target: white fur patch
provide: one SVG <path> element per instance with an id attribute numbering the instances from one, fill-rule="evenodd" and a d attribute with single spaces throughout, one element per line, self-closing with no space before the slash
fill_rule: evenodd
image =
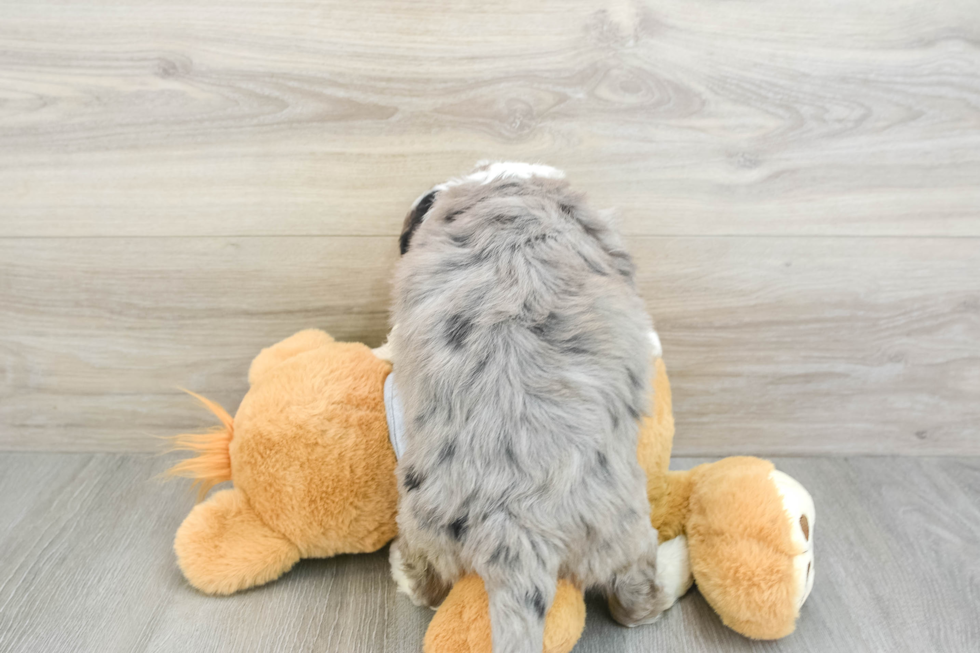
<path id="1" fill-rule="evenodd" d="M 769 474 L 782 499 L 785 512 L 790 522 L 790 532 L 793 543 L 802 551 L 793 560 L 793 567 L 798 579 L 797 605 L 802 606 L 812 590 L 815 573 L 813 540 L 815 521 L 815 509 L 811 494 L 797 481 L 782 471 L 774 470 Z M 804 533 L 800 523 L 800 516 L 806 516 L 808 529 L 808 537 Z"/>
<path id="2" fill-rule="evenodd" d="M 688 544 L 686 536 L 681 535 L 659 545 L 657 552 L 657 580 L 663 589 L 671 598 L 671 604 L 686 593 L 693 583 L 693 577 L 691 569 Z"/>
<path id="3" fill-rule="evenodd" d="M 541 177 L 555 179 L 562 179 L 566 176 L 563 171 L 547 165 L 521 162 L 479 162 L 478 166 L 487 165 L 485 169 L 475 172 L 463 178 L 465 181 L 486 184 L 496 180 L 510 177 L 526 179 L 533 177 Z"/>
<path id="4" fill-rule="evenodd" d="M 399 591 L 406 595 L 414 601 L 414 587 L 404 571 L 402 558 L 399 550 L 393 546 L 390 550 L 389 560 L 390 564 L 392 577 L 395 581 Z"/>
<path id="5" fill-rule="evenodd" d="M 416 589 L 412 582 L 404 571 L 402 558 L 399 550 L 393 546 L 390 548 L 389 559 L 392 577 L 395 581 L 399 592 L 404 594 L 417 606 L 424 607 L 423 603 L 417 600 L 416 595 Z M 439 606 L 430 606 L 432 610 L 436 610 Z"/>
<path id="6" fill-rule="evenodd" d="M 390 363 L 393 363 L 394 355 L 392 343 L 392 335 L 395 329 L 393 326 L 388 335 L 384 344 L 377 348 L 372 349 L 372 353 L 377 357 Z"/>
<path id="7" fill-rule="evenodd" d="M 433 190 L 441 191 L 463 183 L 474 182 L 484 185 L 500 179 L 509 178 L 527 179 L 533 177 L 541 177 L 553 179 L 562 179 L 566 176 L 563 171 L 547 165 L 521 162 L 501 161 L 497 162 L 479 161 L 477 167 L 487 167 L 462 177 L 456 177 L 435 186 L 431 190 L 417 198 L 412 205 L 413 209 L 417 206 L 423 197 Z"/>
<path id="8" fill-rule="evenodd" d="M 656 358 L 661 358 L 663 354 L 662 344 L 656 331 L 652 330 L 649 335 L 652 343 L 653 355 Z"/>

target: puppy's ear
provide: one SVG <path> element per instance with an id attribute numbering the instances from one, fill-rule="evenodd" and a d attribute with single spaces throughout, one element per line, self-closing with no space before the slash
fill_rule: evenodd
<path id="1" fill-rule="evenodd" d="M 400 252 L 403 256 L 407 251 L 415 231 L 422 223 L 426 214 L 431 207 L 436 197 L 437 191 L 433 190 L 422 197 L 408 213 L 404 221 L 401 235 L 399 240 L 400 248 Z"/>

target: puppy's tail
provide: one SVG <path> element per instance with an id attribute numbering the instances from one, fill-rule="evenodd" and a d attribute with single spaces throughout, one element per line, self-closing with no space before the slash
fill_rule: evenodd
<path id="1" fill-rule="evenodd" d="M 556 571 L 548 570 L 534 546 L 502 545 L 496 549 L 480 575 L 484 580 L 489 597 L 492 644 L 493 653 L 540 653 L 543 648 L 545 617 L 554 599 L 557 584 Z"/>
<path id="2" fill-rule="evenodd" d="M 198 486 L 198 501 L 202 500 L 209 490 L 216 485 L 232 479 L 230 453 L 229 449 L 234 433 L 233 418 L 218 404 L 198 394 L 185 390 L 189 394 L 196 398 L 218 418 L 222 424 L 205 433 L 183 434 L 169 438 L 172 444 L 171 451 L 189 451 L 196 452 L 196 456 L 181 461 L 165 472 L 166 476 L 184 477 L 194 479 L 194 485 Z"/>

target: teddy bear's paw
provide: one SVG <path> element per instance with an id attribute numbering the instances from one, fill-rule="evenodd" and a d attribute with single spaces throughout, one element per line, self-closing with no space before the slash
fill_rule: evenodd
<path id="1" fill-rule="evenodd" d="M 693 584 L 693 580 L 687 539 L 685 535 L 681 535 L 660 544 L 657 551 L 657 580 L 665 592 L 670 598 L 671 605 L 688 591 Z"/>
<path id="2" fill-rule="evenodd" d="M 790 537 L 801 552 L 793 558 L 793 568 L 798 580 L 797 587 L 796 605 L 801 607 L 807 599 L 812 589 L 815 575 L 814 562 L 813 532 L 815 521 L 815 509 L 812 497 L 800 483 L 780 470 L 773 470 L 769 476 L 776 488 L 782 500 L 784 509 L 790 522 Z"/>

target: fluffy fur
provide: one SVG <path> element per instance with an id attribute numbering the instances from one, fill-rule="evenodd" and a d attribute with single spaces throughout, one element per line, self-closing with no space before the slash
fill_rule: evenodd
<path id="1" fill-rule="evenodd" d="M 173 451 L 195 451 L 196 456 L 184 460 L 167 470 L 166 475 L 194 479 L 193 485 L 198 488 L 198 501 L 202 500 L 215 485 L 231 480 L 231 464 L 229 450 L 234 431 L 233 418 L 218 404 L 198 394 L 184 390 L 189 394 L 196 398 L 218 418 L 222 425 L 214 428 L 205 433 L 183 434 L 171 437 Z"/>
<path id="2" fill-rule="evenodd" d="M 337 343 L 324 332 L 308 329 L 260 352 L 249 370 L 250 387 L 233 420 L 218 406 L 207 403 L 224 424 L 213 433 L 178 440 L 201 452 L 199 456 L 179 463 L 172 473 L 191 476 L 207 487 L 234 478 L 235 489 L 219 491 L 194 508 L 177 532 L 174 546 L 182 572 L 195 587 L 210 594 L 227 594 L 273 580 L 292 567 L 301 557 L 321 557 L 378 550 L 396 535 L 397 489 L 395 479 L 395 458 L 388 437 L 382 386 L 392 367 L 360 343 Z"/>
<path id="3" fill-rule="evenodd" d="M 273 580 L 290 568 L 301 555 L 330 555 L 330 551 L 372 551 L 395 535 L 396 484 L 394 455 L 386 437 L 382 385 L 390 367 L 381 363 L 362 345 L 334 342 L 326 333 L 303 331 L 260 353 L 248 375 L 253 386 L 242 403 L 255 408 L 236 413 L 233 428 L 221 427 L 203 457 L 237 441 L 236 449 L 225 451 L 236 489 L 219 491 L 194 508 L 179 529 L 175 543 L 180 565 L 189 583 L 207 593 L 226 594 Z M 690 582 L 683 532 L 693 530 L 688 560 L 709 601 L 726 623 L 748 637 L 775 638 L 792 632 L 799 605 L 813 581 L 812 568 L 800 558 L 813 555 L 814 505 L 800 486 L 795 501 L 787 500 L 786 482 L 776 484 L 769 464 L 752 458 L 728 459 L 686 471 L 667 472 L 673 431 L 670 388 L 663 360 L 656 360 L 653 415 L 643 420 L 637 454 L 647 475 L 652 521 L 665 543 L 658 549 L 657 576 L 672 599 Z M 470 575 L 456 584 L 431 622 L 425 638 L 425 653 L 487 653 L 491 650 L 488 602 L 482 581 Z M 582 630 L 585 610 L 581 593 L 570 584 L 561 584 L 546 618 L 545 652 L 568 653 Z M 192 477 L 223 480 L 228 472 L 219 455 L 218 465 L 200 464 L 185 468 Z M 251 466 L 268 466 L 263 478 L 270 488 L 239 480 L 249 478 Z M 289 527 L 289 535 L 265 524 L 270 514 Z M 315 490 L 297 502 L 293 497 L 315 477 Z M 238 451 L 275 451 L 275 456 L 238 456 Z M 261 514 L 253 507 L 251 496 L 263 497 Z M 295 420 L 306 421 L 310 427 L 297 428 Z M 310 403 L 321 394 L 329 401 Z M 252 438 L 254 446 L 241 446 Z"/>
<path id="4" fill-rule="evenodd" d="M 399 464 L 399 536 L 391 555 L 407 578 L 415 601 L 434 606 L 466 571 L 478 572 L 489 591 L 494 653 L 540 652 L 545 614 L 554 596 L 559 575 L 581 587 L 598 586 L 607 591 L 613 616 L 629 626 L 654 620 L 668 603 L 656 580 L 657 532 L 650 524 L 645 476 L 637 461 L 638 418 L 648 410 L 652 327 L 633 283 L 633 264 L 607 219 L 590 210 L 557 174 L 539 175 L 534 168 L 496 165 L 441 187 L 417 206 L 430 205 L 424 216 L 409 216 L 410 235 L 395 280 L 392 342 L 397 362 L 395 374 L 405 404 L 407 452 Z"/>
<path id="5" fill-rule="evenodd" d="M 455 584 L 451 592 L 433 618 L 426 632 L 423 649 L 425 653 L 489 653 L 491 638 L 488 597 L 482 580 L 477 575 L 468 575 Z M 543 653 L 569 653 L 580 637 L 585 625 L 585 605 L 580 592 L 567 580 L 560 580 L 551 606 L 546 615 L 543 642 Z"/>

